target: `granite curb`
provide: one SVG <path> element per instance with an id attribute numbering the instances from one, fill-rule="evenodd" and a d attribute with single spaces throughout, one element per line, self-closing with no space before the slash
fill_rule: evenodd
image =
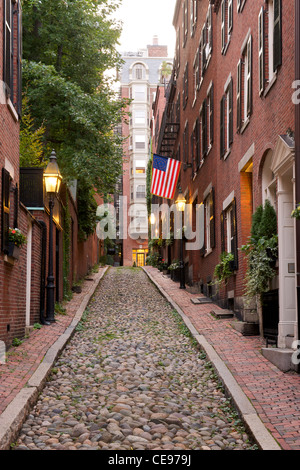
<path id="1" fill-rule="evenodd" d="M 215 369 L 222 383 L 227 394 L 233 401 L 239 413 L 242 420 L 258 446 L 262 450 L 282 450 L 280 446 L 267 429 L 259 417 L 254 407 L 249 400 L 224 362 L 217 353 L 212 345 L 206 340 L 205 336 L 200 334 L 196 329 L 190 320 L 184 312 L 165 290 L 159 284 L 153 277 L 148 270 L 143 268 L 148 277 L 166 299 L 179 314 L 192 335 L 199 345 L 199 346 L 206 354 L 209 360 Z"/>
<path id="2" fill-rule="evenodd" d="M 106 267 L 95 277 L 95 281 L 83 299 L 70 324 L 63 333 L 48 350 L 42 361 L 24 387 L 11 402 L 0 416 L 0 450 L 9 450 L 11 444 L 18 434 L 21 427 L 32 407 L 36 402 L 40 392 L 41 392 L 55 362 L 75 332 L 75 330 L 90 300 L 103 277 L 110 267 Z"/>

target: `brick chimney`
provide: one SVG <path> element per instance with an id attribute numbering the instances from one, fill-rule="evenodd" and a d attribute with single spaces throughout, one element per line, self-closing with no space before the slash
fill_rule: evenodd
<path id="1" fill-rule="evenodd" d="M 167 46 L 161 45 L 159 45 L 158 37 L 159 36 L 155 35 L 153 37 L 153 44 L 147 46 L 148 52 L 148 56 L 151 57 L 168 57 L 168 50 Z"/>

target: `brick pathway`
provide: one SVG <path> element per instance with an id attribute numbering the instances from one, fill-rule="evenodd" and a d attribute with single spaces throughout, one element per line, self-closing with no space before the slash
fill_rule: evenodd
<path id="1" fill-rule="evenodd" d="M 231 327 L 231 320 L 215 319 L 210 313 L 213 304 L 195 305 L 189 300 L 194 297 L 200 297 L 199 294 L 191 294 L 184 290 L 179 290 L 179 285 L 156 269 L 151 267 L 144 268 L 183 311 L 193 324 L 197 331 L 210 343 L 231 372 L 237 382 L 251 402 L 263 423 L 284 450 L 300 450 L 300 375 L 293 372 L 284 373 L 261 355 L 261 348 L 265 346 L 265 342 L 258 336 L 254 337 L 244 336 Z"/>
<path id="2" fill-rule="evenodd" d="M 12 347 L 8 350 L 5 364 L 0 364 L 0 415 L 4 411 L 20 391 L 27 383 L 29 379 L 37 369 L 48 350 L 65 331 L 71 323 L 82 302 L 89 293 L 97 281 L 103 274 L 103 269 L 99 268 L 99 273 L 87 277 L 95 281 L 85 280 L 82 286 L 82 292 L 79 294 L 74 293 L 71 300 L 63 306 L 66 308 L 65 314 L 59 314 L 55 316 L 56 322 L 49 326 L 44 325 L 41 329 L 37 329 L 32 331 L 27 339 L 18 347 Z"/>

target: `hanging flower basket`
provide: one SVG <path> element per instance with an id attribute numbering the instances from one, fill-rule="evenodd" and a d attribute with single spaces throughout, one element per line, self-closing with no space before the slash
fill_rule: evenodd
<path id="1" fill-rule="evenodd" d="M 26 236 L 17 228 L 9 228 L 9 239 L 8 256 L 12 257 L 16 259 L 19 259 L 20 249 L 26 242 Z"/>

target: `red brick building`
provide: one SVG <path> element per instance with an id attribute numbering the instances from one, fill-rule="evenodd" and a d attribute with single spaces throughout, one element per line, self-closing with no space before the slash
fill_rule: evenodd
<path id="1" fill-rule="evenodd" d="M 148 250 L 148 222 L 146 200 L 146 170 L 149 157 L 150 127 L 152 119 L 152 106 L 159 82 L 164 86 L 167 75 L 165 68 L 172 69 L 172 59 L 168 58 L 167 46 L 159 45 L 158 38 L 154 37 L 153 44 L 134 52 L 125 52 L 122 57 L 124 61 L 120 79 L 120 92 L 122 98 L 129 98 L 133 100 L 128 108 L 128 121 L 122 123 L 122 135 L 127 137 L 124 146 L 124 172 L 122 184 L 123 204 L 122 208 L 124 225 L 123 242 L 123 266 L 132 266 L 134 263 L 139 266 L 144 266 Z"/>
<path id="2" fill-rule="evenodd" d="M 27 329 L 37 322 L 43 323 L 45 316 L 46 288 L 48 265 L 49 210 L 43 187 L 43 169 L 37 168 L 24 170 L 20 179 L 19 156 L 19 136 L 21 113 L 21 57 L 22 47 L 21 24 L 22 16 L 20 0 L 1 0 L 0 5 L 0 171 L 0 245 L 0 341 L 4 341 L 9 348 L 14 338 L 23 338 Z M 64 245 L 63 240 L 67 212 L 69 223 L 69 238 L 70 268 L 68 274 L 70 286 L 79 279 L 86 275 L 90 268 L 98 262 L 100 245 L 96 234 L 84 242 L 78 241 L 78 218 L 76 198 L 76 191 L 63 185 L 55 205 L 54 214 L 54 233 L 53 242 L 55 289 L 55 301 L 61 302 L 64 294 L 63 289 L 63 255 Z M 9 228 L 18 228 L 26 237 L 27 241 L 20 249 L 18 254 L 11 252 L 11 245 L 9 239 Z"/>
<path id="3" fill-rule="evenodd" d="M 165 109 L 173 107 L 176 112 L 162 123 L 157 151 L 162 155 L 179 158 L 183 163 L 179 182 L 188 204 L 192 204 L 192 215 L 195 227 L 197 205 L 201 205 L 203 215 L 202 230 L 204 244 L 201 250 L 184 250 L 186 278 L 190 285 L 234 311 L 243 324 L 257 323 L 257 316 L 245 302 L 246 258 L 240 249 L 249 239 L 253 212 L 268 199 L 277 212 L 279 245 L 278 274 L 269 287 L 278 303 L 277 335 L 279 347 L 289 348 L 297 335 L 297 320 L 295 266 L 296 261 L 295 240 L 295 221 L 290 215 L 295 205 L 295 140 L 295 109 L 292 99 L 295 70 L 295 34 L 294 1 L 268 0 L 217 0 L 213 1 L 177 0 L 173 20 L 177 36 L 172 91 Z M 233 253 L 232 274 L 226 287 L 217 292 L 211 281 L 222 252 Z M 164 146 L 168 132 L 167 124 L 173 121 L 173 138 L 169 146 Z M 179 257 L 179 243 L 174 243 L 169 262 Z"/>

